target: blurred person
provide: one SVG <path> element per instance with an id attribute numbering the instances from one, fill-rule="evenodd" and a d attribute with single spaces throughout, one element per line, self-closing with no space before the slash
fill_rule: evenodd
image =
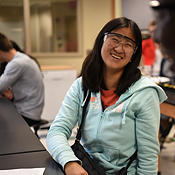
<path id="1" fill-rule="evenodd" d="M 157 25 L 157 27 L 154 33 L 154 39 L 157 43 L 161 43 L 161 48 L 163 53 L 168 55 L 168 56 L 172 58 L 173 62 L 172 60 L 171 63 L 170 68 L 172 72 L 175 72 L 175 47 L 174 49 L 175 43 L 175 39 L 174 41 L 175 35 L 175 1 L 173 0 L 150 0 L 149 4 L 151 8 L 152 7 L 156 21 Z"/>
<path id="2" fill-rule="evenodd" d="M 146 75 L 153 76 L 158 76 L 160 71 L 160 66 L 162 58 L 162 55 L 160 49 L 160 45 L 158 43 L 154 42 L 153 38 L 153 34 L 156 28 L 156 21 L 154 20 L 150 22 L 148 29 L 149 29 L 150 36 L 151 37 L 142 41 L 142 54 L 144 66 L 144 71 Z"/>
<path id="3" fill-rule="evenodd" d="M 159 44 L 154 42 L 155 44 L 155 60 L 152 67 L 152 76 L 159 76 L 161 67 L 161 64 L 163 57 L 161 50 L 160 46 L 161 48 L 161 45 Z"/>
<path id="4" fill-rule="evenodd" d="M 36 62 L 27 55 L 14 49 L 12 43 L 4 34 L 0 33 L 0 63 L 4 63 L 6 62 L 7 64 L 4 71 L 0 77 L 0 94 L 5 96 L 12 100 L 17 110 L 22 116 L 28 124 L 30 126 L 31 126 L 40 122 L 41 116 L 42 111 L 44 106 L 44 87 L 42 75 L 40 70 Z"/>
<path id="5" fill-rule="evenodd" d="M 166 77 L 170 78 L 170 83 L 174 85 L 175 85 L 175 72 L 174 72 L 170 69 L 173 63 L 173 59 L 169 56 L 165 55 L 162 60 L 161 65 L 160 76 Z"/>
<path id="6" fill-rule="evenodd" d="M 157 27 L 154 33 L 154 39 L 157 43 L 161 43 L 162 45 L 162 52 L 169 55 L 173 60 L 173 62 L 171 66 L 171 69 L 174 73 L 175 71 L 175 39 L 174 41 L 175 35 L 175 1 L 173 0 L 151 0 L 149 3 L 153 10 L 157 25 Z"/>

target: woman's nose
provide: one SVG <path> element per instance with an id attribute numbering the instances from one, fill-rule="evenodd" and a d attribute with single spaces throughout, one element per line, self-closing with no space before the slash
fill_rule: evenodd
<path id="1" fill-rule="evenodd" d="M 114 49 L 119 52 L 124 52 L 124 44 L 125 43 L 121 42 L 115 46 Z"/>

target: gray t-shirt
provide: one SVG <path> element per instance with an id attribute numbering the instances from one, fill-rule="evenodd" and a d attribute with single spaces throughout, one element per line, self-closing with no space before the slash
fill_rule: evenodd
<path id="1" fill-rule="evenodd" d="M 17 109 L 20 114 L 28 118 L 35 120 L 40 120 L 42 111 L 44 106 L 44 86 L 43 81 L 42 74 L 38 66 L 35 61 L 25 54 L 18 52 L 17 52 L 13 59 L 8 63 L 3 74 L 1 75 L 0 80 L 0 94 L 2 94 L 9 86 L 14 96 L 14 100 L 13 102 Z"/>

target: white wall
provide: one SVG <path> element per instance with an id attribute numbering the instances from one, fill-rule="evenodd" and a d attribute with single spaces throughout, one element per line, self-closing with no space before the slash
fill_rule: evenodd
<path id="1" fill-rule="evenodd" d="M 154 14 L 153 16 L 152 10 L 149 6 L 148 4 L 150 0 L 122 0 L 122 16 L 124 16 L 133 20 L 137 23 L 141 30 L 142 29 L 147 29 L 150 22 L 154 19 Z"/>

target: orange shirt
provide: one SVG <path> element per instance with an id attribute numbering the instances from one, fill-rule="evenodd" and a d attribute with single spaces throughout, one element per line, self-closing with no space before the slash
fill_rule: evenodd
<path id="1" fill-rule="evenodd" d="M 119 96 L 114 92 L 115 90 L 116 89 L 112 90 L 105 90 L 101 89 L 101 98 L 103 109 L 104 110 L 108 107 L 115 104 L 116 102 L 119 98 Z"/>

